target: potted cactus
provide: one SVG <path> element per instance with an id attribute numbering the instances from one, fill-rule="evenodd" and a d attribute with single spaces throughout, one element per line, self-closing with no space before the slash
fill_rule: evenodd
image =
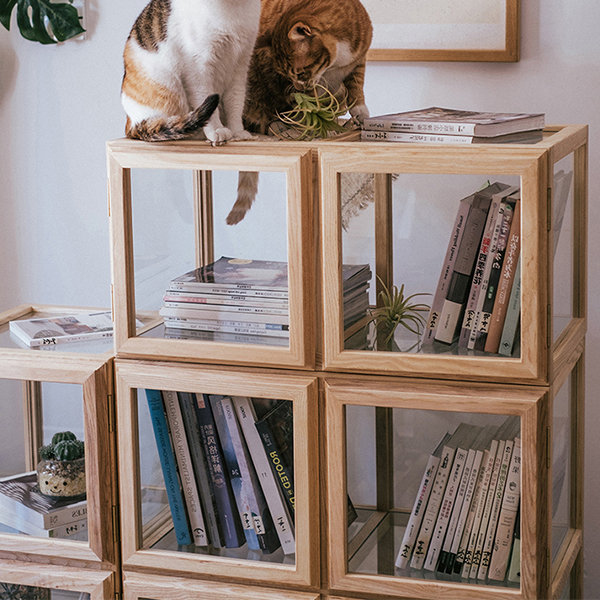
<path id="1" fill-rule="evenodd" d="M 84 496 L 86 491 L 84 447 L 84 442 L 77 439 L 71 431 L 54 433 L 51 443 L 40 448 L 40 461 L 37 466 L 37 477 L 39 490 L 42 494 L 53 497 L 72 498 Z"/>

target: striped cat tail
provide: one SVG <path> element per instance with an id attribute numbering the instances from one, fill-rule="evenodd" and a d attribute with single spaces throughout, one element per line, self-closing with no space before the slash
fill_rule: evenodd
<path id="1" fill-rule="evenodd" d="M 238 181 L 237 199 L 226 219 L 226 223 L 230 225 L 236 224 L 242 220 L 247 212 L 251 207 L 257 194 L 258 188 L 259 172 L 239 172 Z"/>
<path id="2" fill-rule="evenodd" d="M 207 97 L 199 107 L 183 116 L 173 116 L 166 118 L 149 118 L 139 122 L 132 126 L 129 119 L 127 121 L 126 130 L 126 134 L 129 138 L 152 142 L 175 140 L 184 138 L 204 126 L 208 121 L 216 109 L 219 103 L 219 94 L 214 94 Z"/>

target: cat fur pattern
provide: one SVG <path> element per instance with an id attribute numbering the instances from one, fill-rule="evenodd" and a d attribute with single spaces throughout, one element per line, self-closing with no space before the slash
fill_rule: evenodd
<path id="1" fill-rule="evenodd" d="M 126 133 L 127 137 L 149 141 L 172 140 L 190 136 L 195 130 L 203 129 L 204 137 L 214 144 L 219 144 L 231 139 L 249 139 L 252 135 L 243 128 L 242 118 L 248 69 L 259 26 L 260 0 L 151 0 L 136 20 L 126 43 L 124 53 L 124 73 L 121 98 L 127 116 Z"/>

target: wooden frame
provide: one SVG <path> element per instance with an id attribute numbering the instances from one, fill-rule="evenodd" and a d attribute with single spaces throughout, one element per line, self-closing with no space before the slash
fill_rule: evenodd
<path id="1" fill-rule="evenodd" d="M 0 349 L 0 378 L 10 380 L 21 380 L 31 385 L 36 382 L 50 382 L 82 385 L 85 441 L 88 514 L 88 543 L 63 539 L 45 539 L 22 535 L 0 534 L 0 557 L 32 559 L 37 556 L 60 561 L 66 564 L 115 570 L 118 558 L 116 519 L 116 459 L 114 441 L 112 360 L 100 355 L 89 355 L 54 352 L 48 353 L 29 350 Z M 32 431 L 39 430 L 40 415 L 30 421 Z M 28 461 L 33 462 L 31 445 L 26 450 Z M 35 403 L 39 403 L 39 398 L 33 398 Z"/>
<path id="2" fill-rule="evenodd" d="M 110 600 L 116 598 L 116 587 L 115 574 L 111 572 L 61 567 L 56 565 L 0 560 L 0 582 L 84 593 L 89 594 L 91 600 Z"/>
<path id="3" fill-rule="evenodd" d="M 228 600 L 232 598 L 238 598 L 242 600 L 319 600 L 319 594 L 298 592 L 296 591 L 245 586 L 211 581 L 202 581 L 176 577 L 165 577 L 153 574 L 124 572 L 124 600 L 139 600 L 143 599 L 156 600 Z"/>
<path id="4" fill-rule="evenodd" d="M 313 227 L 313 204 L 311 194 L 311 156 L 309 148 L 278 146 L 276 152 L 268 150 L 269 146 L 256 144 L 227 145 L 216 149 L 203 142 L 185 142 L 156 145 L 126 140 L 108 142 L 108 162 L 111 226 L 113 245 L 113 276 L 116 349 L 119 357 L 171 359 L 217 363 L 272 364 L 305 368 L 314 365 L 314 326 L 315 296 L 313 270 L 314 262 Z M 135 303 L 132 224 L 132 201 L 130 171 L 136 168 L 186 169 L 201 172 L 216 170 L 277 171 L 285 173 L 287 180 L 287 226 L 290 333 L 289 347 L 266 346 L 186 340 L 171 340 L 136 336 L 134 321 Z M 210 208 L 202 194 L 210 193 L 210 180 L 205 176 L 196 175 L 195 190 L 200 199 L 197 215 L 204 239 L 199 241 L 196 256 L 200 262 L 210 256 L 212 241 L 206 241 L 206 235 L 211 235 Z"/>
<path id="5" fill-rule="evenodd" d="M 123 566 L 124 570 L 149 569 L 165 574 L 188 572 L 226 579 L 241 579 L 255 583 L 283 581 L 287 584 L 317 587 L 319 582 L 318 463 L 318 441 L 317 384 L 314 378 L 297 375 L 285 376 L 203 366 L 123 360 L 116 359 L 117 411 L 121 508 Z M 142 549 L 141 530 L 138 429 L 136 390 L 146 388 L 271 398 L 291 400 L 294 404 L 294 439 L 296 502 L 296 552 L 294 565 L 278 564 L 162 550 Z"/>
<path id="6" fill-rule="evenodd" d="M 578 126 L 548 128 L 544 141 L 534 145 L 493 145 L 465 147 L 378 143 L 349 146 L 333 145 L 320 149 L 321 187 L 324 338 L 324 370 L 353 371 L 487 381 L 516 381 L 548 385 L 555 362 L 577 343 L 585 331 L 585 261 L 580 260 L 585 252 L 585 171 L 587 128 Z M 339 173 L 353 171 L 379 174 L 400 173 L 504 174 L 520 176 L 523 201 L 522 214 L 522 262 L 527 265 L 522 274 L 523 295 L 522 308 L 521 358 L 516 359 L 497 356 L 462 356 L 344 350 L 341 305 L 341 284 L 342 244 L 339 205 Z M 552 345 L 552 288 L 550 236 L 538 223 L 550 223 L 551 164 L 572 152 L 576 152 L 576 218 L 577 238 L 573 249 L 575 270 L 575 318 Z M 380 203 L 382 212 L 375 225 L 376 247 L 376 269 L 384 281 L 390 277 L 392 256 L 389 228 L 392 222 L 389 204 L 383 197 Z"/>
<path id="7" fill-rule="evenodd" d="M 548 539 L 547 521 L 548 477 L 546 434 L 548 427 L 548 389 L 529 386 L 456 385 L 408 380 L 399 381 L 325 378 L 327 468 L 328 531 L 329 588 L 367 594 L 375 588 L 380 595 L 416 598 L 445 598 L 457 600 L 510 599 L 533 600 L 547 596 L 549 558 L 545 551 Z M 347 551 L 346 518 L 343 503 L 346 496 L 346 463 L 345 407 L 350 405 L 460 412 L 517 415 L 521 418 L 522 452 L 521 587 L 517 589 L 494 586 L 353 573 L 347 571 Z"/>
<path id="8" fill-rule="evenodd" d="M 399 3 L 382 3 L 378 0 L 363 0 L 364 7 L 371 12 L 374 29 L 374 37 L 367 58 L 373 61 L 488 61 L 515 62 L 519 60 L 520 32 L 520 0 L 488 0 L 487 7 L 496 17 L 481 15 L 487 21 L 475 23 L 473 17 L 482 4 L 479 0 L 475 0 L 470 4 L 453 5 L 450 18 L 446 18 L 442 9 L 448 6 L 432 7 L 430 3 L 403 4 Z M 462 15 L 465 22 L 459 21 Z M 496 38 L 497 44 L 491 43 Z M 447 43 L 441 43 L 448 38 Z"/>

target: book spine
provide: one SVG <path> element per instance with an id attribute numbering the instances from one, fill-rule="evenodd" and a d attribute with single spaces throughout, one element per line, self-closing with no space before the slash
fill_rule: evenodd
<path id="1" fill-rule="evenodd" d="M 429 133 L 411 132 L 370 130 L 361 130 L 361 140 L 366 141 L 376 141 L 399 142 L 417 143 L 472 144 L 474 136 L 468 135 L 437 134 Z"/>
<path id="2" fill-rule="evenodd" d="M 183 496 L 177 472 L 175 456 L 169 435 L 168 424 L 161 392 L 157 390 L 146 389 L 146 395 L 152 423 L 169 504 L 178 545 L 188 545 L 192 542 L 186 514 Z"/>
<path id="3" fill-rule="evenodd" d="M 217 512 L 225 548 L 237 548 L 244 544 L 245 538 L 241 528 L 230 483 L 226 475 L 226 467 L 213 415 L 206 397 L 202 394 L 194 394 L 196 418 L 198 423 L 205 455 L 207 459 L 209 478 L 217 506 Z"/>
<path id="4" fill-rule="evenodd" d="M 395 121 L 373 117 L 364 120 L 363 131 L 386 131 L 434 133 L 447 134 L 458 134 L 464 136 L 475 136 L 475 124 L 469 123 L 436 122 L 428 121 Z"/>
<path id="5" fill-rule="evenodd" d="M 514 281 L 517 263 L 518 263 L 520 250 L 520 231 L 521 227 L 520 216 L 520 202 L 516 202 L 509 237 L 500 275 L 498 287 L 494 303 L 484 350 L 491 353 L 497 353 L 499 349 L 500 340 L 509 302 L 510 294 Z"/>
<path id="6" fill-rule="evenodd" d="M 447 290 L 452 275 L 457 253 L 464 233 L 464 227 L 470 208 L 470 198 L 466 198 L 460 202 L 444 260 L 438 283 L 422 338 L 422 343 L 433 342 Z"/>
<path id="7" fill-rule="evenodd" d="M 260 314 L 251 314 L 246 311 L 240 312 L 223 311 L 192 307 L 193 308 L 172 308 L 164 307 L 159 310 L 159 314 L 164 317 L 171 318 L 181 317 L 202 322 L 217 323 L 221 323 L 236 326 L 268 327 L 271 325 L 275 328 L 281 328 L 281 326 L 289 325 L 289 317 L 284 315 Z"/>
<path id="8" fill-rule="evenodd" d="M 243 486 L 242 475 L 233 445 L 227 422 L 226 421 L 222 404 L 222 397 L 215 395 L 209 395 L 209 399 L 226 466 L 229 475 L 229 479 L 238 510 L 242 528 L 249 549 L 254 550 L 259 550 L 260 548 L 254 526 L 251 512 Z"/>
<path id="9" fill-rule="evenodd" d="M 519 258 L 516 268 L 513 285 L 511 291 L 498 351 L 500 355 L 508 356 L 512 356 L 520 318 L 521 306 L 521 262 Z"/>
<path id="10" fill-rule="evenodd" d="M 471 579 L 476 579 L 481 560 L 485 536 L 489 522 L 490 513 L 500 470 L 500 466 L 503 456 L 505 440 L 498 440 L 498 445 L 486 496 L 480 524 L 477 535 L 473 552 L 469 575 Z"/>
<path id="11" fill-rule="evenodd" d="M 198 283 L 190 282 L 177 282 L 171 281 L 169 291 L 184 291 L 196 293 L 217 294 L 221 294 L 230 296 L 239 295 L 243 296 L 271 298 L 288 299 L 288 290 L 282 290 L 254 289 L 246 287 L 238 287 L 233 284 L 225 284 L 221 285 L 217 284 Z"/>
<path id="12" fill-rule="evenodd" d="M 433 482 L 435 478 L 440 461 L 439 457 L 430 454 L 419 488 L 419 491 L 417 495 L 407 524 L 398 555 L 396 559 L 395 566 L 399 568 L 407 568 L 409 563 L 417 536 L 431 492 Z"/>
<path id="13" fill-rule="evenodd" d="M 71 537 L 82 534 L 88 530 L 88 522 L 86 518 L 81 520 L 59 526 L 53 529 L 48 530 L 48 538 L 58 538 L 62 539 Z"/>
<path id="14" fill-rule="evenodd" d="M 189 447 L 185 432 L 185 427 L 176 391 L 162 391 L 162 393 L 176 460 L 179 470 L 181 482 L 194 544 L 198 546 L 205 546 L 209 544 L 207 535 L 205 522 L 197 486 Z"/>
<path id="15" fill-rule="evenodd" d="M 293 554 L 295 550 L 295 542 L 293 526 L 287 513 L 284 501 L 280 493 L 278 485 L 273 475 L 268 458 L 258 432 L 255 427 L 256 415 L 250 399 L 246 397 L 233 397 L 233 401 L 238 419 L 246 441 L 251 457 L 277 532 L 284 554 Z"/>
<path id="16" fill-rule="evenodd" d="M 498 523 L 488 575 L 488 579 L 498 581 L 504 580 L 506 574 L 513 535 L 515 528 L 520 498 L 521 470 L 521 450 L 520 439 L 516 437 L 504 493 Z"/>
<path id="17" fill-rule="evenodd" d="M 469 213 L 465 229 L 444 303 L 435 336 L 436 340 L 449 344 L 453 342 L 457 333 L 457 329 L 462 322 L 463 313 L 469 290 L 469 286 L 475 262 L 487 216 L 489 205 L 483 201 L 477 205 L 474 203 Z"/>
<path id="18" fill-rule="evenodd" d="M 164 302 L 177 302 L 198 305 L 233 306 L 242 306 L 264 308 L 272 307 L 275 309 L 288 310 L 289 306 L 287 299 L 270 298 L 246 296 L 241 295 L 205 294 L 190 292 L 167 290 L 163 298 Z"/>
<path id="19" fill-rule="evenodd" d="M 179 301 L 165 300 L 164 307 L 172 311 L 177 309 L 190 311 L 195 311 L 193 314 L 201 316 L 205 314 L 213 315 L 213 313 L 217 314 L 219 318 L 235 317 L 237 313 L 252 315 L 266 315 L 289 316 L 289 311 L 287 308 L 263 307 L 243 305 L 222 305 L 227 308 L 217 309 L 221 305 L 204 304 L 193 301 Z M 215 318 L 211 316 L 207 318 Z"/>
<path id="20" fill-rule="evenodd" d="M 492 440 L 489 450 L 485 450 L 482 476 L 479 482 L 473 504 L 473 517 L 468 539 L 464 552 L 464 558 L 462 562 L 461 578 L 469 578 L 477 537 L 481 523 L 486 498 L 492 473 L 498 445 L 498 440 Z"/>
<path id="21" fill-rule="evenodd" d="M 164 320 L 165 326 L 174 328 L 187 330 L 206 331 L 243 334 L 289 338 L 289 330 L 281 328 L 286 326 L 279 326 L 279 329 L 265 328 L 251 326 L 231 326 L 223 324 L 203 324 L 197 320 L 192 321 L 184 319 L 170 318 Z"/>
<path id="22" fill-rule="evenodd" d="M 482 309 L 477 327 L 474 349 L 483 351 L 484 350 L 491 317 L 501 271 L 507 245 L 514 209 L 515 202 L 506 198 L 504 213 L 496 251 L 490 255 L 491 261 L 491 270 Z"/>
<path id="23" fill-rule="evenodd" d="M 437 571 L 443 573 L 447 572 L 449 562 L 454 559 L 451 553 L 452 544 L 458 528 L 458 523 L 468 484 L 476 453 L 474 449 L 469 449 L 467 455 L 466 461 L 450 517 L 446 534 L 437 567 Z"/>
<path id="24" fill-rule="evenodd" d="M 514 440 L 507 440 L 504 449 L 496 488 L 493 497 L 491 510 L 480 562 L 477 578 L 482 580 L 486 579 L 488 571 L 495 538 L 499 515 L 503 498 L 506 480 L 508 473 L 514 445 Z"/>
<path id="25" fill-rule="evenodd" d="M 427 506 L 418 535 L 410 564 L 412 568 L 419 569 L 423 568 L 427 552 L 437 519 L 454 457 L 455 449 L 445 445 L 442 452 L 438 469 Z"/>
<path id="26" fill-rule="evenodd" d="M 516 520 L 515 525 L 512 543 L 512 548 L 508 571 L 507 579 L 509 582 L 520 583 L 521 561 L 520 542 L 521 538 L 520 531 L 520 509 L 519 509 Z"/>
<path id="27" fill-rule="evenodd" d="M 476 313 L 477 304 L 485 271 L 485 267 L 490 251 L 494 227 L 498 214 L 498 209 L 500 205 L 500 197 L 494 194 L 488 213 L 484 230 L 479 249 L 476 259 L 471 284 L 459 337 L 459 347 L 466 348 L 470 334 L 474 324 Z"/>
<path id="28" fill-rule="evenodd" d="M 242 477 L 242 490 L 249 507 L 253 526 L 257 536 L 260 547 L 265 553 L 271 553 L 281 546 L 257 476 L 235 413 L 235 409 L 231 397 L 222 397 L 222 405 L 224 414 Z"/>
<path id="29" fill-rule="evenodd" d="M 107 338 L 112 338 L 114 332 L 110 331 L 101 331 L 99 332 L 93 332 L 82 334 L 66 335 L 62 336 L 38 338 L 32 339 L 26 342 L 31 348 L 36 347 L 56 345 L 81 341 L 89 341 Z"/>
<path id="30" fill-rule="evenodd" d="M 468 450 L 461 448 L 457 448 L 451 469 L 438 516 L 425 560 L 424 565 L 424 570 L 434 571 L 436 570 L 447 531 L 453 507 L 455 502 L 468 454 Z"/>
<path id="31" fill-rule="evenodd" d="M 209 540 L 213 547 L 220 548 L 223 544 L 219 530 L 215 500 L 209 481 L 207 462 L 203 450 L 202 441 L 195 413 L 193 394 L 186 392 L 177 392 L 178 397 L 190 450 L 191 457 L 203 511 L 207 527 Z"/>

